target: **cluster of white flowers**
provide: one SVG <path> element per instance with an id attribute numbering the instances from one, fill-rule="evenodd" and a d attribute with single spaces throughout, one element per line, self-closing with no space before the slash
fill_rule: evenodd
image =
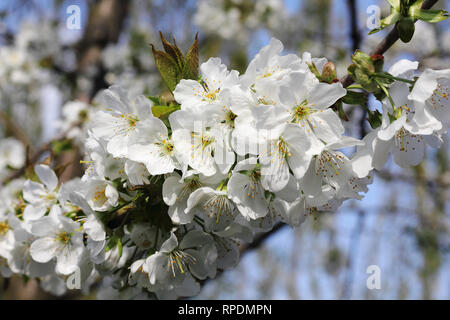
<path id="1" fill-rule="evenodd" d="M 9 203 L 0 206 L 0 255 L 4 270 L 41 279 L 44 288 L 60 294 L 65 291 L 64 279 L 79 270 L 84 290 L 101 274 L 112 287 L 102 297 L 139 298 L 176 298 L 196 295 L 200 289 L 199 282 L 215 277 L 218 271 L 234 267 L 238 263 L 240 243 L 252 241 L 254 234 L 272 229 L 277 221 L 298 227 L 310 213 L 334 210 L 346 199 L 360 199 L 372 180 L 372 169 L 382 169 L 389 153 L 393 153 L 394 161 L 403 167 L 417 164 L 423 159 L 425 143 L 437 148 L 450 125 L 450 70 L 425 70 L 415 81 L 418 63 L 402 60 L 391 67 L 390 74 L 403 80 L 389 85 L 389 98 L 383 100 L 382 124 L 361 140 L 346 136 L 340 119 L 331 107 L 348 93 L 339 82 L 320 82 L 309 66 L 313 63 L 320 72 L 328 60 L 313 58 L 306 52 L 301 58 L 294 54 L 282 55 L 283 44 L 274 38 L 252 60 L 244 74 L 228 70 L 219 58 L 211 58 L 199 67 L 199 80 L 181 80 L 173 93 L 177 104 L 161 106 L 174 111 L 167 117 L 155 117 L 152 100 L 144 96 L 130 97 L 120 87 L 114 86 L 101 93 L 101 109 L 91 115 L 85 145 L 87 169 L 83 177 L 59 185 L 55 171 L 45 165 L 35 165 L 36 178 L 25 182 L 21 193 L 19 183 L 8 184 L 11 196 L 3 196 Z M 355 146 L 358 151 L 350 157 L 340 149 Z"/>

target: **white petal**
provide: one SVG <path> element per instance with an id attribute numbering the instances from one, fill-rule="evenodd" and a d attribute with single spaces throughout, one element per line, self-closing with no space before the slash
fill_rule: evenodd
<path id="1" fill-rule="evenodd" d="M 163 243 L 159 252 L 168 253 L 172 251 L 178 246 L 178 242 L 177 238 L 173 232 L 171 232 L 170 235 L 169 239 L 168 239 Z"/>
<path id="2" fill-rule="evenodd" d="M 342 84 L 338 83 L 330 84 L 324 83 L 320 83 L 315 86 L 313 90 L 310 94 L 308 98 L 308 102 L 313 108 L 318 109 L 325 109 L 333 105 L 337 100 L 346 95 L 346 89 L 343 88 Z"/>
<path id="3" fill-rule="evenodd" d="M 47 166 L 45 165 L 35 165 L 34 169 L 39 178 L 42 183 L 46 186 L 47 190 L 51 191 L 55 190 L 58 184 L 58 179 L 54 171 Z"/>
<path id="4" fill-rule="evenodd" d="M 46 238 L 41 238 L 34 241 L 31 245 L 30 249 L 30 253 L 33 259 L 38 262 L 43 263 L 50 261 L 55 256 L 58 249 L 59 245 L 53 238 L 49 237 L 44 237 Z"/>
<path id="5" fill-rule="evenodd" d="M 23 217 L 25 221 L 37 220 L 44 216 L 47 210 L 48 209 L 44 206 L 39 206 L 27 205 L 23 213 Z"/>

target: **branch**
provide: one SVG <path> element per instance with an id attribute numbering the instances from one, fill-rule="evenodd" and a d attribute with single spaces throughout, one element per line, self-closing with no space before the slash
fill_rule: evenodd
<path id="1" fill-rule="evenodd" d="M 351 35 L 352 43 L 352 47 L 353 51 L 357 50 L 360 46 L 361 42 L 361 36 L 358 29 L 356 0 L 348 0 L 347 3 L 350 14 Z"/>
<path id="2" fill-rule="evenodd" d="M 280 222 L 278 222 L 270 231 L 263 233 L 260 234 L 256 236 L 253 242 L 243 245 L 240 249 L 240 253 L 241 257 L 243 256 L 250 251 L 258 248 L 272 235 L 288 225 Z"/>
<path id="3" fill-rule="evenodd" d="M 377 45 L 375 49 L 371 51 L 370 55 L 382 55 L 399 39 L 399 35 L 397 30 L 398 29 L 394 27 L 384 39 Z M 353 78 L 349 75 L 345 75 L 340 81 L 344 87 L 348 87 L 350 85 L 354 82 Z M 429 9 L 440 0 L 425 0 L 422 6 L 422 9 Z"/>
<path id="4" fill-rule="evenodd" d="M 52 147 L 52 143 L 59 141 L 62 141 L 66 139 L 68 134 L 72 129 L 81 125 L 81 122 L 77 122 L 70 127 L 67 131 L 65 131 L 57 137 L 48 142 L 43 145 L 35 152 L 31 158 L 27 160 L 24 166 L 8 175 L 0 184 L 1 185 L 5 185 L 9 182 L 21 176 L 25 173 L 27 167 L 36 163 L 37 163 L 43 154 L 48 151 L 51 151 Z"/>
<path id="5" fill-rule="evenodd" d="M 29 140 L 27 136 L 22 129 L 15 124 L 11 119 L 6 112 L 0 110 L 0 120 L 4 123 L 5 127 L 9 130 L 12 135 L 13 136 L 22 142 L 26 147 L 31 148 L 31 145 Z"/>

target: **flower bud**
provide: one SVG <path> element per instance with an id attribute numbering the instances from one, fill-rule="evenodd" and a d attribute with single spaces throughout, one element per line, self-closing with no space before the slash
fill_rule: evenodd
<path id="1" fill-rule="evenodd" d="M 397 27 L 400 39 L 404 42 L 407 43 L 412 39 L 415 29 L 414 23 L 414 19 L 410 17 L 402 17 L 402 19 L 398 22 Z"/>
<path id="2" fill-rule="evenodd" d="M 383 72 L 384 60 L 384 56 L 379 54 L 375 55 L 372 55 L 371 58 L 376 72 L 378 73 Z"/>
<path id="3" fill-rule="evenodd" d="M 332 62 L 327 62 L 324 66 L 322 71 L 322 75 L 321 78 L 322 82 L 331 83 L 333 83 L 336 78 L 337 78 L 336 67 L 334 63 Z"/>
<path id="4" fill-rule="evenodd" d="M 356 50 L 354 54 L 352 56 L 352 60 L 358 69 L 360 69 L 365 73 L 369 75 L 375 72 L 375 68 L 372 60 L 370 56 L 358 50 Z"/>

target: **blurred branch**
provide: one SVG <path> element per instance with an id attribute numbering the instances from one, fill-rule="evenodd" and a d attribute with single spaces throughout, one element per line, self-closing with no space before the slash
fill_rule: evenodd
<path id="1" fill-rule="evenodd" d="M 371 51 L 370 55 L 382 55 L 399 39 L 399 35 L 397 30 L 398 29 L 394 27 L 384 39 L 379 43 L 375 49 Z M 353 78 L 349 75 L 345 75 L 340 81 L 344 87 L 348 87 L 350 85 L 354 82 Z M 422 6 L 422 9 L 429 9 L 436 4 L 440 0 L 425 0 Z"/>
<path id="2" fill-rule="evenodd" d="M 350 32 L 352 43 L 352 50 L 355 51 L 359 48 L 360 48 L 361 40 L 361 36 L 359 32 L 357 21 L 357 13 L 356 0 L 347 0 L 347 3 L 350 15 Z"/>
<path id="3" fill-rule="evenodd" d="M 22 129 L 15 124 L 11 119 L 8 114 L 0 109 L 0 121 L 4 123 L 5 126 L 9 131 L 11 135 L 21 141 L 26 147 L 31 148 L 31 145 L 29 140 L 27 136 Z"/>
<path id="4" fill-rule="evenodd" d="M 343 287 L 341 293 L 341 299 L 350 299 L 352 294 L 352 287 L 354 278 L 356 259 L 358 254 L 359 244 L 359 239 L 364 229 L 365 215 L 363 211 L 359 211 L 356 224 L 350 238 L 347 260 L 347 268 L 344 282 Z"/>
<path id="5" fill-rule="evenodd" d="M 436 177 L 428 178 L 422 175 L 419 180 L 417 177 L 410 176 L 406 174 L 398 173 L 394 174 L 386 170 L 380 170 L 382 171 L 377 171 L 377 175 L 383 179 L 387 181 L 401 181 L 413 184 L 419 183 L 425 185 L 429 187 L 437 187 L 445 189 L 450 187 L 450 171 Z"/>
<path id="6" fill-rule="evenodd" d="M 350 36 L 352 44 L 352 52 L 355 52 L 361 45 L 361 35 L 359 31 L 358 25 L 357 10 L 357 0 L 347 0 L 347 4 L 349 12 L 350 20 Z M 366 126 L 365 128 L 367 112 L 366 110 L 362 110 L 361 115 L 359 120 L 360 136 L 361 140 L 366 134 Z"/>
<path id="7" fill-rule="evenodd" d="M 48 142 L 43 145 L 28 159 L 24 166 L 17 170 L 13 172 L 2 181 L 0 185 L 4 185 L 14 179 L 18 178 L 24 174 L 28 166 L 32 165 L 38 162 L 42 155 L 47 152 L 52 150 L 52 143 L 65 140 L 67 137 L 68 132 L 72 130 L 72 129 L 81 125 L 81 123 L 76 123 L 70 127 L 67 131 L 65 131 L 57 137 Z"/>
<path id="8" fill-rule="evenodd" d="M 243 256 L 250 251 L 258 248 L 271 236 L 275 233 L 287 226 L 288 225 L 283 223 L 279 222 L 269 231 L 264 233 L 259 234 L 255 237 L 253 242 L 247 244 L 241 247 L 240 251 L 240 255 Z"/>
<path id="9" fill-rule="evenodd" d="M 104 78 L 106 71 L 101 62 L 101 54 L 103 50 L 108 44 L 117 42 L 121 33 L 128 11 L 130 1 L 114 0 L 96 0 L 90 9 L 89 18 L 84 33 L 83 37 L 77 46 L 77 58 L 78 62 L 77 73 L 83 77 L 89 78 L 93 83 L 90 92 L 79 92 L 79 99 L 86 101 L 90 101 L 97 92 L 107 86 Z"/>

